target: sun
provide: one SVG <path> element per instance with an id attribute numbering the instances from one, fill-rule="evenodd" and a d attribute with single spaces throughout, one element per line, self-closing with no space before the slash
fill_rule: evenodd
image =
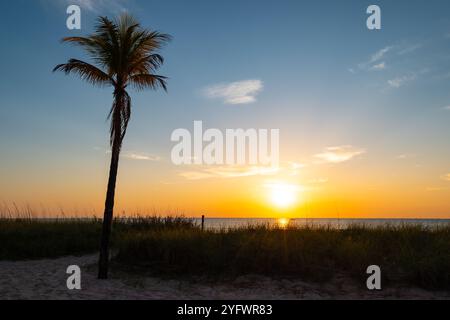
<path id="1" fill-rule="evenodd" d="M 266 185 L 269 189 L 269 196 L 270 202 L 274 205 L 279 208 L 288 208 L 292 206 L 298 202 L 299 194 L 300 189 L 299 186 L 286 183 L 273 183 Z"/>

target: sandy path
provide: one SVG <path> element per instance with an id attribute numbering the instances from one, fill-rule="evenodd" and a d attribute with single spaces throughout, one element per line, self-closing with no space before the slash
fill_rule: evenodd
<path id="1" fill-rule="evenodd" d="M 381 299 L 385 298 L 394 299 L 402 298 L 411 299 L 450 299 L 450 292 L 430 292 L 415 288 L 405 288 L 387 289 L 376 292 L 371 292 L 358 288 L 356 284 L 344 277 L 337 277 L 331 282 L 325 285 L 313 284 L 295 280 L 276 280 L 259 276 L 250 276 L 240 277 L 230 283 L 203 283 L 192 281 L 166 280 L 155 278 L 139 278 L 128 277 L 119 279 L 112 273 L 112 279 L 105 281 L 96 280 L 95 271 L 96 255 L 80 257 L 67 257 L 51 260 L 11 262 L 0 261 L 0 299 L 354 299 L 358 298 L 371 299 Z M 82 272 L 82 290 L 71 291 L 67 289 L 66 284 L 67 275 L 65 271 L 69 265 L 80 265 Z"/>

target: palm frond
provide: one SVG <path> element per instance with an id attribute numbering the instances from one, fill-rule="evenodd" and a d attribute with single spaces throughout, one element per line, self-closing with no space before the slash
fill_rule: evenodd
<path id="1" fill-rule="evenodd" d="M 167 77 L 151 74 L 138 74 L 134 75 L 129 78 L 129 82 L 132 86 L 138 90 L 141 90 L 149 88 L 152 89 L 156 89 L 160 87 L 167 91 L 167 82 L 166 84 Z"/>
<path id="2" fill-rule="evenodd" d="M 133 35 L 132 46 L 130 49 L 129 60 L 132 61 L 136 61 L 144 57 L 152 54 L 163 47 L 163 46 L 172 39 L 170 35 L 160 33 L 155 31 L 139 30 Z"/>
<path id="3" fill-rule="evenodd" d="M 118 66 L 120 63 L 120 45 L 118 32 L 118 26 L 113 22 L 106 17 L 99 17 L 98 22 L 96 26 L 94 35 L 90 37 L 95 40 L 95 41 L 101 49 L 99 51 L 97 55 L 94 59 L 108 69 L 108 74 L 112 75 L 117 74 L 118 70 Z"/>
<path id="4" fill-rule="evenodd" d="M 77 74 L 84 80 L 94 85 L 101 86 L 111 85 L 115 85 L 115 81 L 111 77 L 101 70 L 93 65 L 80 60 L 75 59 L 71 59 L 66 63 L 57 65 L 52 72 L 61 71 L 67 74 L 73 73 Z"/>
<path id="5" fill-rule="evenodd" d="M 86 37 L 66 37 L 62 41 L 80 46 L 94 62 L 92 64 L 76 59 L 70 59 L 67 63 L 56 66 L 53 71 L 61 71 L 67 74 L 73 73 L 77 74 L 83 79 L 97 86 L 112 85 L 114 89 L 114 101 L 108 117 L 111 121 L 110 134 L 110 143 L 120 149 L 131 115 L 131 99 L 125 88 L 129 86 L 141 90 L 162 88 L 167 91 L 166 77 L 154 73 L 164 64 L 164 59 L 158 52 L 167 42 L 171 40 L 171 36 L 160 32 L 143 29 L 131 15 L 125 14 L 113 21 L 105 17 L 99 17 L 93 33 Z"/>
<path id="6" fill-rule="evenodd" d="M 164 63 L 164 59 L 161 55 L 157 54 L 148 54 L 150 55 L 145 55 L 137 60 L 132 62 L 129 67 L 128 71 L 131 75 L 138 74 L 145 74 L 150 72 L 148 71 L 155 71 L 160 68 L 163 64 Z"/>

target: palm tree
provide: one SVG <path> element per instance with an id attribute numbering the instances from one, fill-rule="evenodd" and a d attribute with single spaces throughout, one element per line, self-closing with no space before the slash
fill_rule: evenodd
<path id="1" fill-rule="evenodd" d="M 114 89 L 113 94 L 113 103 L 108 117 L 111 121 L 110 132 L 111 159 L 108 184 L 107 188 L 100 249 L 98 279 L 108 279 L 109 243 L 113 219 L 113 214 L 115 191 L 120 152 L 131 114 L 131 98 L 126 89 L 130 86 L 138 90 L 163 88 L 166 92 L 166 77 L 153 74 L 164 62 L 163 57 L 156 52 L 171 39 L 169 35 L 141 28 L 140 24 L 133 18 L 127 14 L 123 14 L 117 19 L 113 21 L 105 17 L 99 17 L 94 33 L 86 37 L 66 37 L 62 41 L 80 46 L 95 63 L 91 64 L 77 59 L 70 59 L 67 63 L 56 66 L 53 71 L 61 71 L 67 74 L 74 73 L 95 86 L 110 86 Z"/>

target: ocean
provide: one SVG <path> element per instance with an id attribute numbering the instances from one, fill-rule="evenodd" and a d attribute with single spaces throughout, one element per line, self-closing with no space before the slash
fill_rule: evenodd
<path id="1" fill-rule="evenodd" d="M 205 229 L 218 229 L 225 228 L 225 229 L 259 225 L 274 226 L 286 227 L 287 226 L 299 226 L 322 227 L 327 227 L 339 229 L 344 229 L 353 225 L 363 225 L 369 227 L 386 226 L 419 225 L 427 227 L 436 227 L 450 225 L 450 219 L 346 219 L 328 218 L 324 219 L 318 218 L 304 218 L 286 219 L 264 218 L 205 218 Z M 201 218 L 194 218 L 196 223 L 201 224 Z"/>

